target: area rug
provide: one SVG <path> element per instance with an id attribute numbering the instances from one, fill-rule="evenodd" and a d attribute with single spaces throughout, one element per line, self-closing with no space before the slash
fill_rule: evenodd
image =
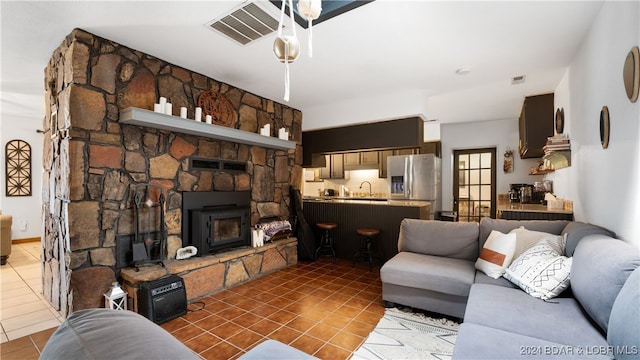
<path id="1" fill-rule="evenodd" d="M 415 313 L 395 308 L 386 309 L 385 314 L 360 348 L 354 352 L 351 359 L 358 360 L 385 359 L 451 359 L 459 324 L 447 319 L 435 319 L 419 313 Z"/>

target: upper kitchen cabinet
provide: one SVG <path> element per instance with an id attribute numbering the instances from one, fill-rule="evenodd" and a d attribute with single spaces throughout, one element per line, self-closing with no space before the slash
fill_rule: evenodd
<path id="1" fill-rule="evenodd" d="M 325 159 L 326 165 L 325 167 L 320 168 L 320 173 L 319 175 L 320 179 L 345 179 L 345 171 L 343 154 L 332 154 L 330 155 L 324 155 Z"/>
<path id="2" fill-rule="evenodd" d="M 344 162 L 345 170 L 373 169 L 377 169 L 379 162 L 379 151 L 360 151 L 362 152 L 344 153 Z"/>
<path id="3" fill-rule="evenodd" d="M 541 158 L 544 154 L 543 148 L 547 142 L 547 138 L 553 136 L 554 132 L 554 93 L 526 97 L 524 102 L 519 120 L 519 151 L 521 158 Z"/>

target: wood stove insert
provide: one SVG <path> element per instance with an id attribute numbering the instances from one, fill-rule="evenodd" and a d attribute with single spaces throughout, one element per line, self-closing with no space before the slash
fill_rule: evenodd
<path id="1" fill-rule="evenodd" d="M 183 203 L 182 207 L 183 215 L 182 231 L 183 237 L 183 246 L 191 245 L 198 249 L 197 256 L 202 256 L 244 246 L 250 246 L 250 192 L 246 191 L 213 191 L 209 192 L 183 192 Z"/>

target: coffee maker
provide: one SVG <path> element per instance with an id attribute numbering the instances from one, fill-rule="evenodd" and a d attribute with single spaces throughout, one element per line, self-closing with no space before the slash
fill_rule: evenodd
<path id="1" fill-rule="evenodd" d="M 533 187 L 532 202 L 537 203 L 544 204 L 546 205 L 545 197 L 546 193 L 552 193 L 553 191 L 552 180 L 545 180 L 543 181 L 535 181 Z"/>
<path id="2" fill-rule="evenodd" d="M 531 186 L 527 184 L 510 184 L 509 198 L 510 202 L 523 202 L 523 200 L 528 200 L 522 198 L 522 189 Z M 530 201 L 531 196 L 529 194 L 529 198 L 528 201 Z"/>

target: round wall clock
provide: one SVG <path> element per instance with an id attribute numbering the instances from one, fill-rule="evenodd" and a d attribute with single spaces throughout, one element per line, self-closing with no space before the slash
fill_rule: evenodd
<path id="1" fill-rule="evenodd" d="M 600 137 L 601 143 L 603 150 L 608 148 L 610 133 L 610 116 L 609 111 L 607 106 L 603 106 L 600 115 Z"/>
<path id="2" fill-rule="evenodd" d="M 562 134 L 564 129 L 564 112 L 563 108 L 558 108 L 555 115 L 555 129 L 557 134 Z"/>
<path id="3" fill-rule="evenodd" d="M 212 124 L 228 127 L 235 128 L 236 122 L 236 114 L 234 109 L 230 102 L 221 94 L 211 90 L 203 91 L 198 98 L 198 106 L 202 108 L 203 116 L 207 115 L 211 115 L 212 119 Z"/>
<path id="4" fill-rule="evenodd" d="M 628 97 L 632 103 L 637 101 L 639 95 L 640 85 L 640 50 L 638 46 L 634 46 L 629 52 L 625 60 L 623 70 L 623 77 L 625 89 Z"/>

